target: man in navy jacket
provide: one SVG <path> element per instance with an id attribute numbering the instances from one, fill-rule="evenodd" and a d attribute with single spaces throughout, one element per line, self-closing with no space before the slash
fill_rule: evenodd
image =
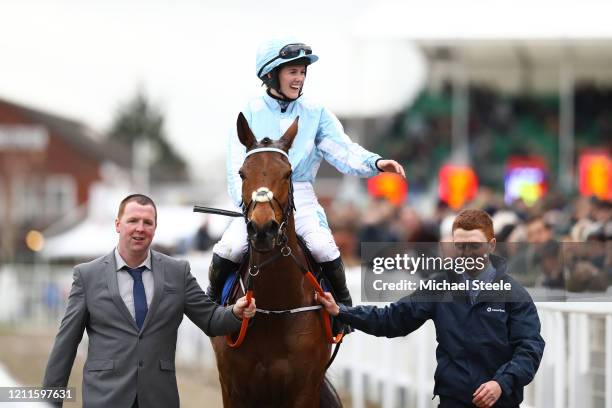
<path id="1" fill-rule="evenodd" d="M 416 330 L 430 318 L 434 321 L 438 343 L 436 352 L 437 366 L 434 376 L 435 382 L 434 395 L 440 395 L 440 408 L 486 407 L 517 408 L 523 399 L 523 387 L 532 381 L 539 366 L 544 348 L 544 341 L 540 335 L 540 323 L 535 305 L 526 290 L 506 274 L 506 263 L 504 259 L 491 254 L 496 246 L 491 219 L 486 212 L 479 210 L 465 210 L 458 215 L 453 224 L 453 246 L 466 257 L 481 257 L 483 267 L 465 274 L 448 273 L 445 280 L 456 283 L 467 282 L 467 290 L 427 292 L 418 292 L 384 308 L 369 306 L 348 307 L 337 305 L 329 293 L 319 300 L 330 314 L 357 329 L 376 336 L 395 337 L 404 336 Z M 477 290 L 470 280 L 486 284 L 504 283 L 509 284 L 509 290 Z"/>

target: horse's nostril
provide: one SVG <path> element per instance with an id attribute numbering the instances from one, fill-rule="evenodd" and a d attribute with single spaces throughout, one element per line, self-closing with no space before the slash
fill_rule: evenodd
<path id="1" fill-rule="evenodd" d="M 279 229 L 279 224 L 275 220 L 271 220 L 262 225 L 259 225 L 255 222 L 251 221 L 247 223 L 247 235 L 250 239 L 262 242 L 272 240 L 277 236 Z"/>
<path id="2" fill-rule="evenodd" d="M 274 235 L 273 236 L 277 234 L 279 229 L 279 225 L 276 221 L 272 220 L 273 221 L 268 222 L 266 226 L 266 230 L 267 234 L 272 235 Z"/>
<path id="3" fill-rule="evenodd" d="M 247 234 L 248 236 L 252 236 L 256 234 L 256 229 L 252 221 L 249 221 L 246 226 L 247 228 Z"/>

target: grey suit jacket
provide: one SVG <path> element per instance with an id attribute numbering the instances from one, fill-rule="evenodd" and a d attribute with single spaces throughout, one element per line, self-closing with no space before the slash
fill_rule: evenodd
<path id="1" fill-rule="evenodd" d="M 154 251 L 152 255 L 152 270 L 154 277 L 154 293 L 143 327 L 139 330 L 119 293 L 113 252 L 88 263 L 75 266 L 73 274 L 73 282 L 66 311 L 49 358 L 43 382 L 44 386 L 66 386 L 83 331 L 87 330 L 89 341 L 88 355 L 83 374 L 83 407 L 88 408 L 130 408 L 137 394 L 140 407 L 179 407 L 179 399 L 175 374 L 175 353 L 178 328 L 185 314 L 209 336 L 216 336 L 240 330 L 240 322 L 229 309 L 215 305 L 202 290 L 191 273 L 188 262 L 174 259 Z"/>

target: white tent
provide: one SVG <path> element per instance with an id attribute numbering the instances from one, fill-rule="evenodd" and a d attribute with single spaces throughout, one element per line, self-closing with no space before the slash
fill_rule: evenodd
<path id="1" fill-rule="evenodd" d="M 118 235 L 114 227 L 114 216 L 105 219 L 89 217 L 71 229 L 59 235 L 47 239 L 41 254 L 44 258 L 52 259 L 57 258 L 94 258 L 108 253 L 117 243 Z M 153 243 L 165 247 L 172 247 L 176 245 L 182 240 L 192 238 L 202 222 L 202 215 L 194 214 L 190 206 L 158 206 L 158 225 Z"/>
<path id="2" fill-rule="evenodd" d="M 114 226 L 118 203 L 129 193 L 129 189 L 113 187 L 102 184 L 96 184 L 91 190 L 86 217 L 71 228 L 58 234 L 53 234 L 53 227 L 44 232 L 45 236 L 49 235 L 40 254 L 42 258 L 51 259 L 71 258 L 90 259 L 106 254 L 117 245 L 118 235 Z M 210 224 L 208 230 L 211 235 L 216 236 L 222 234 L 229 219 L 225 217 L 210 217 L 205 214 L 197 214 L 193 212 L 193 207 L 189 205 L 157 205 L 158 223 L 153 244 L 165 247 L 175 247 L 183 241 L 188 240 L 194 237 L 199 227 L 207 220 Z M 222 209 L 230 206 L 221 204 Z"/>

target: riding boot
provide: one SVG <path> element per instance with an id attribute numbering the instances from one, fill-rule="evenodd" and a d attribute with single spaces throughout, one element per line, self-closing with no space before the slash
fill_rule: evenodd
<path id="1" fill-rule="evenodd" d="M 337 302 L 348 306 L 352 306 L 352 301 L 349 290 L 346 285 L 346 280 L 344 266 L 341 257 L 339 257 L 332 261 L 320 263 L 319 264 L 324 275 L 330 283 L 337 301 Z M 332 320 L 332 326 L 333 336 L 341 332 L 346 335 L 354 331 L 350 326 L 342 324 L 338 319 L 334 318 Z"/>
<path id="2" fill-rule="evenodd" d="M 214 253 L 209 269 L 209 285 L 206 292 L 207 294 L 215 303 L 220 304 L 224 284 L 230 274 L 237 271 L 239 267 L 239 265 Z"/>
<path id="3" fill-rule="evenodd" d="M 344 266 L 341 257 L 338 257 L 337 259 L 327 262 L 318 263 L 324 275 L 330 283 L 337 298 L 338 302 L 347 306 L 352 306 L 352 301 L 350 293 L 346 285 L 346 280 Z"/>

